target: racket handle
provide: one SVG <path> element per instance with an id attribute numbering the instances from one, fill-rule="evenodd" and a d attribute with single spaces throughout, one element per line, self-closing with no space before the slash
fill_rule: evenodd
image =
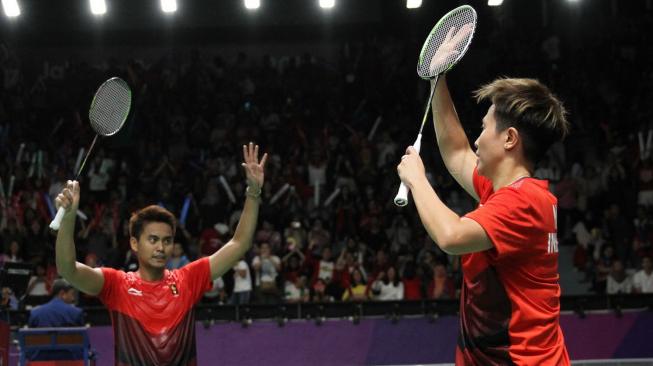
<path id="1" fill-rule="evenodd" d="M 420 152 L 421 146 L 421 141 L 422 135 L 423 134 L 419 133 L 413 145 L 418 154 Z"/>
<path id="2" fill-rule="evenodd" d="M 406 206 L 408 202 L 408 187 L 402 182 L 400 185 L 398 192 L 394 200 L 395 205 L 401 207 Z"/>
<path id="3" fill-rule="evenodd" d="M 57 213 L 55 217 L 51 222 L 49 226 L 51 230 L 57 231 L 60 227 L 60 225 L 65 213 L 65 209 L 62 207 L 60 207 L 57 212 Z"/>
<path id="4" fill-rule="evenodd" d="M 408 202 L 408 198 L 407 198 L 409 190 L 407 186 L 402 182 L 400 185 L 398 192 L 394 200 L 394 204 L 400 207 L 406 206 Z M 418 154 L 420 152 L 422 135 L 423 134 L 419 133 L 413 145 Z"/>

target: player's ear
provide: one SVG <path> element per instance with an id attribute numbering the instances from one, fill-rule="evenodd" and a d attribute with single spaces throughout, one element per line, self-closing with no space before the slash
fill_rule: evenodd
<path id="1" fill-rule="evenodd" d="M 520 139 L 520 137 L 519 133 L 517 129 L 513 127 L 508 127 L 505 132 L 505 136 L 504 149 L 507 150 L 511 150 L 516 147 Z"/>
<path id="2" fill-rule="evenodd" d="M 136 254 L 138 251 L 138 241 L 134 236 L 130 237 L 130 246 L 133 252 L 134 251 Z"/>

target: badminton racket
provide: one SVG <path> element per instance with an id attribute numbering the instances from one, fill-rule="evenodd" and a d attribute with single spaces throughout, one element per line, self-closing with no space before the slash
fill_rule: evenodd
<path id="1" fill-rule="evenodd" d="M 472 40 L 476 26 L 477 20 L 477 13 L 471 6 L 463 5 L 450 11 L 439 20 L 429 34 L 424 43 L 419 56 L 417 67 L 417 75 L 423 79 L 432 81 L 430 92 L 418 134 L 413 146 L 419 154 L 421 146 L 422 133 L 429 113 L 437 82 L 439 76 L 451 70 L 465 54 Z M 394 201 L 397 206 L 405 206 L 408 202 L 408 187 L 402 182 Z"/>
<path id="2" fill-rule="evenodd" d="M 113 77 L 103 83 L 96 92 L 90 106 L 89 113 L 89 118 L 91 126 L 96 134 L 83 160 L 76 173 L 74 180 L 77 180 L 83 171 L 87 161 L 93 150 L 99 136 L 108 137 L 116 134 L 123 126 L 131 109 L 132 95 L 131 90 L 128 84 L 123 80 L 117 77 Z M 49 226 L 53 230 L 58 230 L 65 212 L 64 208 L 60 206 L 55 217 L 52 221 Z"/>

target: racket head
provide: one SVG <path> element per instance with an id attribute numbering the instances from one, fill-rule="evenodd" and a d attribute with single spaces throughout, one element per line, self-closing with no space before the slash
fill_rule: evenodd
<path id="1" fill-rule="evenodd" d="M 128 117 L 132 101 L 132 93 L 128 84 L 120 78 L 116 77 L 112 77 L 101 84 L 94 96 L 89 111 L 89 119 L 92 127 L 98 135 L 105 136 L 112 136 L 120 130 Z"/>
<path id="2" fill-rule="evenodd" d="M 467 51 L 472 40 L 475 32 L 477 21 L 477 14 L 474 8 L 468 5 L 463 5 L 452 10 L 446 14 L 438 21 L 429 34 L 424 43 L 419 56 L 417 67 L 418 76 L 426 80 L 432 80 L 438 75 L 447 72 L 457 64 Z M 468 34 L 461 38 L 456 44 L 452 53 L 445 57 L 442 61 L 437 63 L 435 67 L 431 67 L 431 62 L 435 57 L 438 50 L 447 37 L 450 31 L 454 32 L 453 38 L 455 38 L 459 30 L 466 25 L 471 28 Z"/>

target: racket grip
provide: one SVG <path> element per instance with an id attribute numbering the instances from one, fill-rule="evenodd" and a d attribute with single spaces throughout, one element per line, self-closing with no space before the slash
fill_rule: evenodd
<path id="1" fill-rule="evenodd" d="M 418 154 L 420 152 L 421 146 L 421 141 L 422 135 L 420 132 L 417 137 L 413 145 Z"/>
<path id="2" fill-rule="evenodd" d="M 401 207 L 406 206 L 408 202 L 408 197 L 407 199 L 409 188 L 402 182 L 400 185 L 398 192 L 394 200 L 395 205 Z"/>
<path id="3" fill-rule="evenodd" d="M 65 213 L 65 209 L 61 206 L 58 210 L 56 215 L 49 225 L 50 229 L 57 231 L 60 227 L 60 225 Z"/>
<path id="4" fill-rule="evenodd" d="M 407 186 L 402 182 L 400 185 L 398 192 L 394 200 L 395 205 L 402 207 L 407 205 L 408 201 L 408 194 L 409 190 Z M 413 146 L 419 155 L 421 147 L 421 140 L 423 134 L 419 133 L 413 145 Z"/>

